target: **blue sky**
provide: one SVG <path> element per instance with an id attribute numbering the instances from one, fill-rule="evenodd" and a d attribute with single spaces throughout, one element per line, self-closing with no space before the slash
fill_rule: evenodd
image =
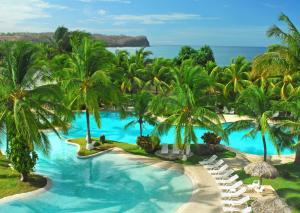
<path id="1" fill-rule="evenodd" d="M 199 0 L 0 0 L 0 32 L 46 32 L 53 31 L 58 25 L 63 25 L 73 30 L 78 29 L 84 30 L 95 33 L 109 34 L 146 35 L 152 45 L 163 44 L 180 44 L 199 45 L 203 44 L 216 45 L 257 46 L 265 46 L 277 41 L 266 37 L 265 32 L 272 24 L 277 24 L 281 27 L 281 23 L 277 21 L 278 15 L 283 12 L 289 16 L 297 26 L 300 26 L 300 4 L 299 0 Z"/>

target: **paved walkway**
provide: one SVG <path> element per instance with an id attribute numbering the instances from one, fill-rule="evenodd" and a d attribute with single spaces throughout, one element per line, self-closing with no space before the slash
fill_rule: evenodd
<path id="1" fill-rule="evenodd" d="M 194 188 L 192 195 L 189 201 L 180 207 L 175 213 L 194 213 L 198 212 L 209 213 L 217 213 L 222 212 L 222 206 L 219 188 L 216 183 L 212 176 L 209 174 L 205 168 L 199 165 L 185 165 L 179 164 L 169 161 L 165 161 L 157 159 L 149 158 L 144 156 L 140 156 L 127 153 L 120 149 L 114 147 L 113 151 L 135 161 L 139 161 L 148 165 L 149 165 L 166 169 L 174 169 L 183 173 L 188 176 L 191 180 Z"/>

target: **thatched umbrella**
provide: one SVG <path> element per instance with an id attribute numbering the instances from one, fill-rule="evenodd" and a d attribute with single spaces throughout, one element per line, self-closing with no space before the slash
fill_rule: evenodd
<path id="1" fill-rule="evenodd" d="M 276 168 L 273 166 L 264 161 L 260 161 L 260 162 L 251 163 L 244 168 L 245 172 L 250 175 L 252 176 L 259 177 L 260 179 L 260 184 L 262 184 L 262 178 L 276 178 L 279 174 Z"/>
<path id="2" fill-rule="evenodd" d="M 291 211 L 286 202 L 281 199 L 277 196 L 273 196 L 271 197 L 265 197 L 255 200 L 251 205 L 252 211 L 255 213 L 291 213 Z"/>

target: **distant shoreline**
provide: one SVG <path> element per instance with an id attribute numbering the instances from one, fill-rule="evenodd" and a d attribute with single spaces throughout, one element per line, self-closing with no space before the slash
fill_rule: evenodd
<path id="1" fill-rule="evenodd" d="M 150 46 L 150 42 L 148 40 L 146 36 L 137 36 L 115 35 L 109 35 L 95 34 L 91 34 L 93 38 L 97 40 L 102 41 L 108 46 L 106 47 L 148 47 Z M 49 42 L 53 37 L 54 33 L 0 33 L 0 41 L 18 41 L 20 40 L 36 42 Z"/>

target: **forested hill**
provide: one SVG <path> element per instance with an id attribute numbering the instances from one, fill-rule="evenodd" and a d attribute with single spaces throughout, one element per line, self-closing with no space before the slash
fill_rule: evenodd
<path id="1" fill-rule="evenodd" d="M 94 34 L 92 35 L 95 39 L 104 41 L 108 47 L 147 47 L 150 45 L 148 40 L 146 36 L 136 36 L 114 35 L 110 35 Z M 7 33 L 5 34 L 0 34 L 0 41 L 6 40 L 11 41 L 23 40 L 37 42 L 46 42 L 50 40 L 53 36 L 53 33 Z"/>

